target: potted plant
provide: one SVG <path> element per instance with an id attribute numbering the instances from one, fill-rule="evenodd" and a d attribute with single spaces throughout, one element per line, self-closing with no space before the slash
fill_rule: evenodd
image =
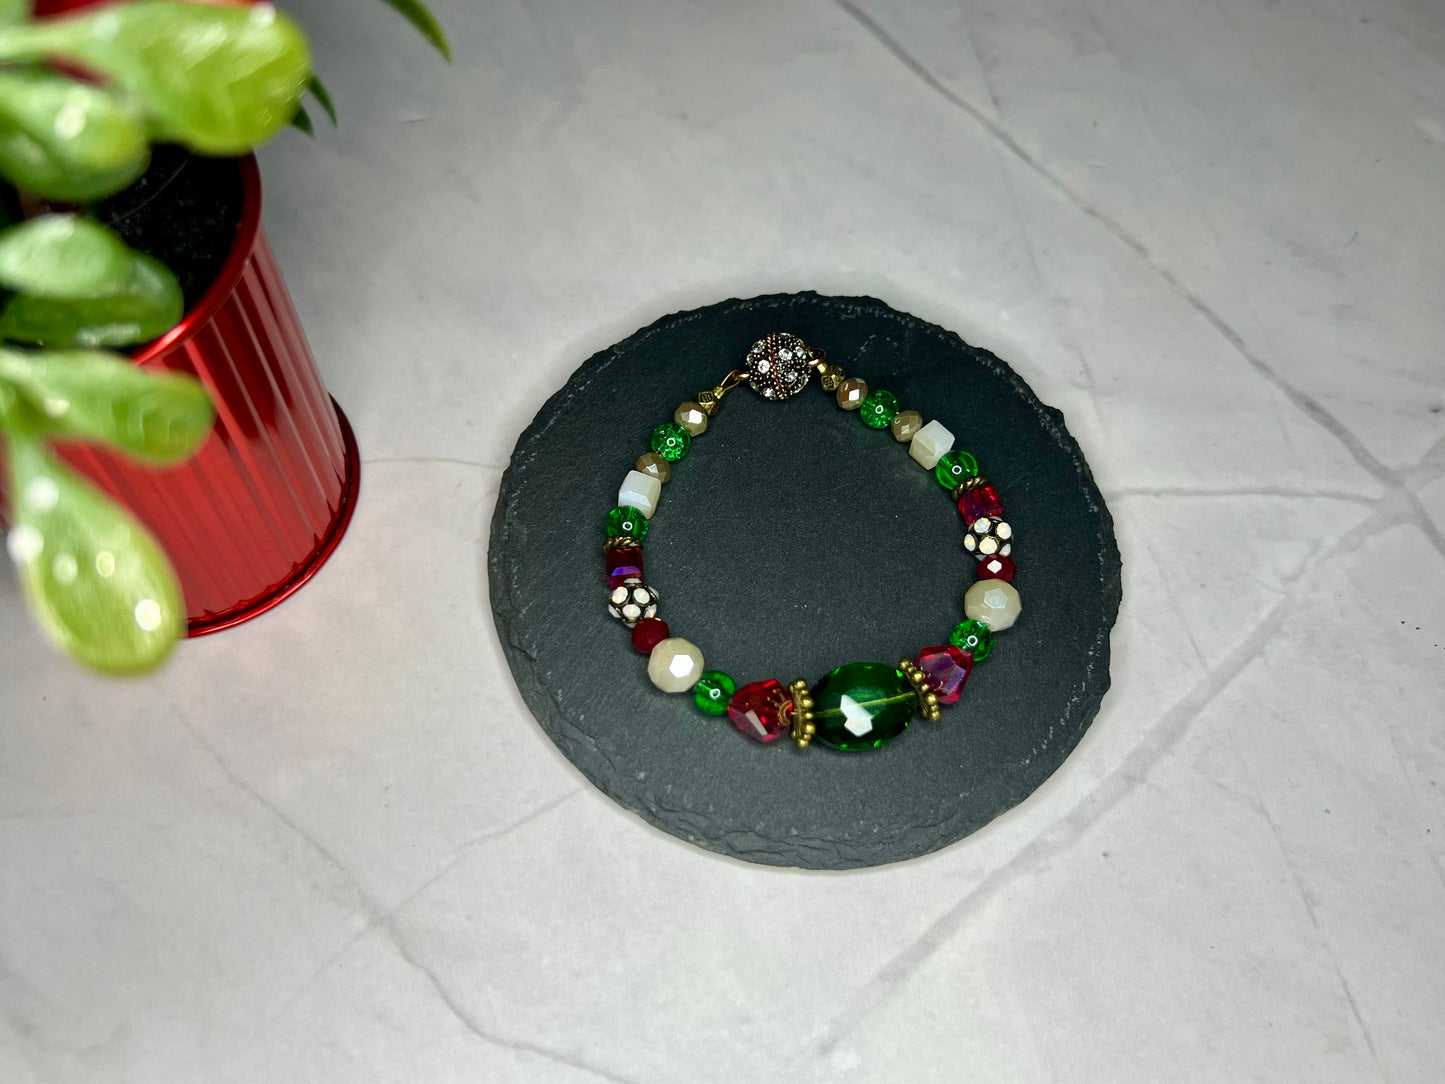
<path id="1" fill-rule="evenodd" d="M 16 0 L 0 0 L 0 174 L 12 187 L 0 191 L 0 426 L 7 462 L 8 547 L 32 612 L 48 637 L 81 661 L 106 671 L 135 671 L 159 664 L 180 636 L 224 628 L 274 605 L 310 577 L 335 547 L 354 507 L 359 461 L 347 422 L 325 391 L 260 224 L 260 184 L 251 149 L 291 123 L 310 128 L 299 102 L 309 88 L 330 115 L 330 100 L 312 75 L 308 43 L 296 24 L 269 5 L 146 0 L 91 7 L 83 0 L 41 0 L 34 18 Z M 444 51 L 446 42 L 425 8 L 410 0 L 388 0 Z"/>

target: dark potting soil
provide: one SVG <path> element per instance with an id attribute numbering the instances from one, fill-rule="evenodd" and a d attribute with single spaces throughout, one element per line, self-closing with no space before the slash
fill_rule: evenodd
<path id="1" fill-rule="evenodd" d="M 176 275 L 183 293 L 187 311 L 196 305 L 220 272 L 233 243 L 242 212 L 242 189 L 240 169 L 234 159 L 201 157 L 175 145 L 155 145 L 148 170 L 133 185 L 95 205 L 93 212 L 98 221 L 114 230 L 129 246 L 160 261 Z"/>

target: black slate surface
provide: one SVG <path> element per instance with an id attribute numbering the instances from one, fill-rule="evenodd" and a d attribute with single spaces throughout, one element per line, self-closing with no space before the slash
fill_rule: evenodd
<path id="1" fill-rule="evenodd" d="M 1059 766 L 1092 720 L 1109 683 L 1109 633 L 1120 603 L 1120 566 L 1110 515 L 1061 413 L 1042 404 L 1003 361 L 946 331 L 868 298 L 830 298 L 809 293 L 735 300 L 667 317 L 587 361 L 541 411 L 517 442 L 494 515 L 489 556 L 491 597 L 500 639 L 523 697 L 549 737 L 605 794 L 669 833 L 717 852 L 762 864 L 846 869 L 903 860 L 953 843 L 1024 799 Z M 998 486 L 1014 528 L 1024 617 L 974 670 L 964 695 L 935 725 L 920 720 L 880 751 L 848 754 L 817 746 L 801 753 L 784 740 L 764 747 L 740 735 L 726 718 L 701 716 L 686 696 L 667 696 L 653 687 L 623 625 L 607 616 L 601 546 L 604 517 L 654 425 L 738 364 L 753 341 L 774 330 L 793 331 L 846 369 L 946 425 Z M 737 680 L 817 678 L 853 660 L 893 662 L 945 637 L 962 615 L 962 593 L 975 580 L 957 512 L 941 487 L 890 437 L 840 410 L 815 382 L 795 398 L 775 404 L 739 387 L 671 474 L 644 545 L 647 581 L 661 593 L 661 617 Z"/>

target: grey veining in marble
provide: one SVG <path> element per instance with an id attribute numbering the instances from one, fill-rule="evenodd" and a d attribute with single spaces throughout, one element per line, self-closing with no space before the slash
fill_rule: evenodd
<path id="1" fill-rule="evenodd" d="M 381 4 L 298 3 L 343 122 L 312 141 L 290 133 L 262 153 L 267 227 L 329 386 L 351 415 L 368 461 L 365 488 L 349 538 L 316 581 L 262 621 L 187 645 L 166 672 L 142 682 L 103 682 L 50 655 L 19 614 L 11 576 L 0 590 L 0 1081 L 45 1082 L 1257 1080 L 1434 1081 L 1445 1075 L 1445 797 L 1445 362 L 1445 212 L 1445 9 L 1422 0 L 801 0 L 782 3 L 438 3 L 458 60 L 443 69 Z M 1127 582 L 1113 641 L 1113 691 L 1065 770 L 986 829 L 932 856 L 866 873 L 810 874 L 729 863 L 649 829 L 593 792 L 540 734 L 513 687 L 488 617 L 484 541 L 505 456 L 528 419 L 583 358 L 660 315 L 732 296 L 803 290 L 879 297 L 999 354 L 1068 419 L 1114 511 Z M 880 935 L 841 943 L 826 921 L 747 921 L 763 905 L 778 916 L 892 914 Z"/>

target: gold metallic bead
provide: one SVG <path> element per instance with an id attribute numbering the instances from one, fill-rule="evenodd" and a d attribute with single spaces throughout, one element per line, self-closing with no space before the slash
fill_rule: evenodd
<path id="1" fill-rule="evenodd" d="M 708 422 L 708 415 L 697 402 L 687 401 L 678 406 L 674 413 L 674 421 L 684 427 L 692 437 L 698 435 L 707 430 Z"/>
<path id="2" fill-rule="evenodd" d="M 801 749 L 806 749 L 816 731 L 812 710 L 813 703 L 806 680 L 799 678 L 791 683 L 788 690 L 792 701 L 791 721 L 789 731 L 789 738 Z"/>
<path id="3" fill-rule="evenodd" d="M 714 416 L 720 406 L 720 398 L 715 391 L 700 391 L 695 398 L 695 402 L 701 411 L 708 417 Z"/>
<path id="4" fill-rule="evenodd" d="M 636 469 L 640 472 L 656 479 L 661 483 L 666 483 L 670 477 L 670 465 L 666 459 L 654 452 L 646 452 L 636 460 Z"/>
<path id="5" fill-rule="evenodd" d="M 898 668 L 908 678 L 914 689 L 918 702 L 920 715 L 928 721 L 938 721 L 941 717 L 941 708 L 936 695 L 928 685 L 926 676 L 922 670 L 913 665 L 911 661 L 905 659 L 900 661 Z"/>
<path id="6" fill-rule="evenodd" d="M 617 548 L 640 547 L 642 544 L 638 538 L 628 535 L 607 538 L 604 542 L 604 550 L 609 550 Z"/>
<path id="7" fill-rule="evenodd" d="M 845 379 L 838 387 L 836 393 L 836 400 L 839 406 L 846 410 L 855 410 L 859 409 L 869 390 L 866 382 L 857 377 Z"/>
<path id="8" fill-rule="evenodd" d="M 820 383 L 823 390 L 829 392 L 836 392 L 840 385 L 847 379 L 845 371 L 838 365 L 822 364 L 820 368 Z"/>

